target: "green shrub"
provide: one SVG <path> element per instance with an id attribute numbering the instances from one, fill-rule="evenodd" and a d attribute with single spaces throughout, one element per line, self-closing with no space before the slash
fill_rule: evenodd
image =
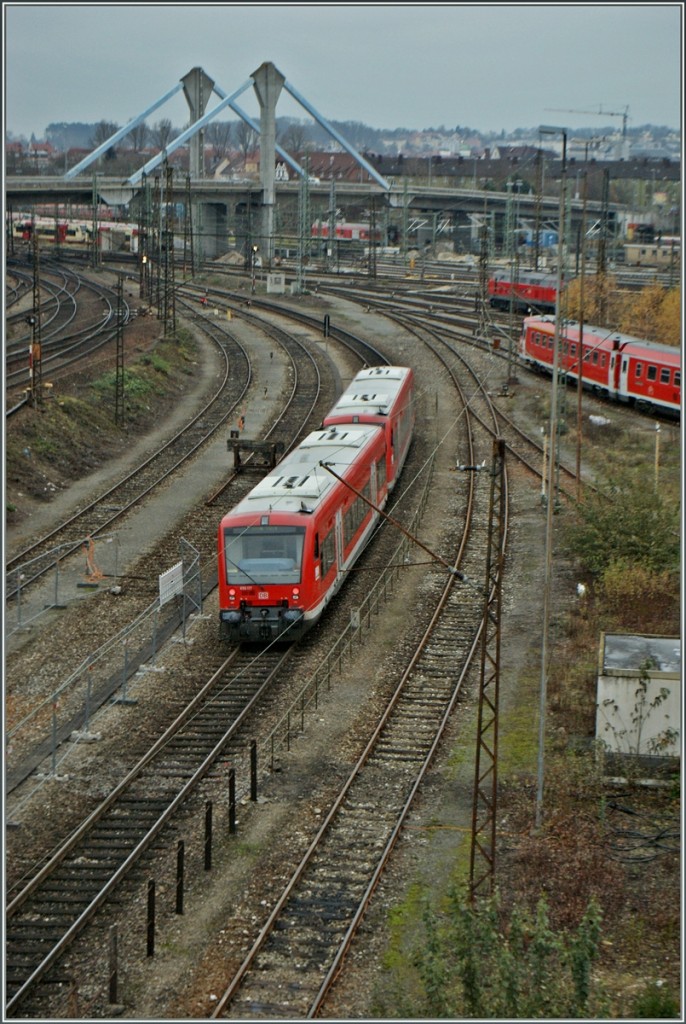
<path id="1" fill-rule="evenodd" d="M 664 987 L 661 982 L 655 982 L 648 985 L 636 998 L 633 1005 L 632 1016 L 642 1019 L 680 1018 L 680 1006 L 679 1001 L 668 988 Z"/>

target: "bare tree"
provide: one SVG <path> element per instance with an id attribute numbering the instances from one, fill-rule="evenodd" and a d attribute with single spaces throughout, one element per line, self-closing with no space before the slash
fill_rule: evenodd
<path id="1" fill-rule="evenodd" d="M 219 122 L 213 121 L 206 126 L 205 133 L 205 139 L 208 144 L 212 146 L 216 157 L 220 159 L 228 154 L 230 148 L 233 131 L 233 126 L 232 122 Z"/>
<path id="2" fill-rule="evenodd" d="M 258 133 L 245 122 L 241 120 L 236 129 L 236 139 L 238 147 L 242 154 L 245 161 L 250 152 L 254 151 L 258 140 Z"/>
<path id="3" fill-rule="evenodd" d="M 170 119 L 162 119 L 153 125 L 150 131 L 151 138 L 154 145 L 161 150 L 164 150 L 168 144 L 174 137 L 174 133 Z"/>
<path id="4" fill-rule="evenodd" d="M 291 154 L 300 153 L 305 149 L 309 141 L 307 126 L 300 122 L 293 121 L 280 133 L 279 144 Z"/>
<path id="5" fill-rule="evenodd" d="M 104 143 L 120 129 L 118 124 L 102 120 L 96 125 L 91 138 L 91 144 L 95 150 Z M 113 145 L 105 152 L 104 157 L 107 161 L 116 158 L 116 151 Z"/>
<path id="6" fill-rule="evenodd" d="M 132 148 L 135 152 L 139 152 L 144 149 L 148 139 L 149 133 L 149 129 L 145 122 L 141 122 L 135 127 L 131 131 L 128 136 L 131 141 Z"/>

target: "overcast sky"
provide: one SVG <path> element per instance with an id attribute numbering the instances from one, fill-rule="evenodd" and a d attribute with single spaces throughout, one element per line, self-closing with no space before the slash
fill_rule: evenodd
<path id="1" fill-rule="evenodd" d="M 168 91 L 192 68 L 201 67 L 225 93 L 233 93 L 263 62 L 271 62 L 320 114 L 331 121 L 356 121 L 378 128 L 470 127 L 487 132 L 550 124 L 568 127 L 622 125 L 621 120 L 548 109 L 622 112 L 629 107 L 629 127 L 648 123 L 681 127 L 682 4 L 380 4 L 106 4 L 4 3 L 5 126 L 12 134 L 42 137 L 48 123 L 110 121 L 122 126 Z M 179 128 L 189 120 L 185 99 L 177 97 L 150 115 L 149 124 L 167 117 Z M 278 116 L 309 117 L 302 108 L 283 92 L 277 107 Z M 237 101 L 252 116 L 260 117 L 252 88 Z"/>

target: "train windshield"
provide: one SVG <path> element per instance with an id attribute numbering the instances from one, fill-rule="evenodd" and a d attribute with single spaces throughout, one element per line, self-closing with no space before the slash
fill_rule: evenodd
<path id="1" fill-rule="evenodd" d="M 284 526 L 228 527 L 224 532 L 224 543 L 227 584 L 247 585 L 251 583 L 262 584 L 292 584 L 300 582 L 305 532 L 305 527 Z"/>

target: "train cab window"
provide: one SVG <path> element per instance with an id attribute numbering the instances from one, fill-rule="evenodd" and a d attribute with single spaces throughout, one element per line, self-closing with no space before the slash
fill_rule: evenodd
<path id="1" fill-rule="evenodd" d="M 660 384 L 669 384 L 670 378 L 670 371 L 667 367 L 660 370 Z"/>
<path id="2" fill-rule="evenodd" d="M 657 369 L 654 365 L 650 365 L 647 369 L 647 380 L 654 383 L 657 379 Z"/>
<path id="3" fill-rule="evenodd" d="M 283 526 L 238 527 L 228 528 L 224 530 L 224 545 L 227 583 L 232 584 L 247 585 L 251 583 L 262 584 L 272 583 L 289 584 L 300 582 L 305 532 L 305 527 Z"/>

